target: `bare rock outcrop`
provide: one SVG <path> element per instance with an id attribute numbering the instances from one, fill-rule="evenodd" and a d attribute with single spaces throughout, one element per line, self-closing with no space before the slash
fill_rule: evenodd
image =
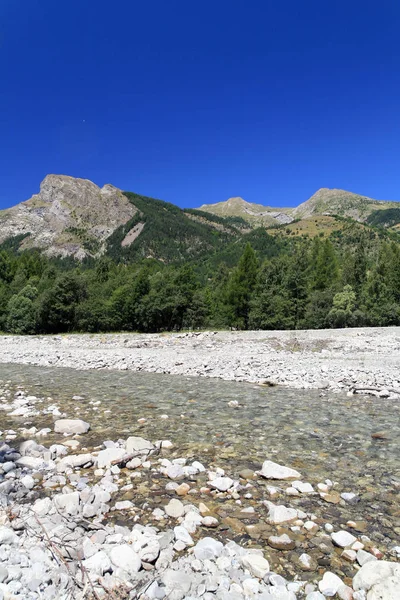
<path id="1" fill-rule="evenodd" d="M 100 188 L 91 181 L 62 175 L 49 175 L 41 182 L 40 193 L 33 195 L 30 199 L 0 213 L 0 242 L 17 235 L 28 234 L 21 244 L 21 250 L 34 247 L 41 249 L 49 256 L 59 255 L 64 256 L 73 256 L 80 259 L 88 255 L 101 255 L 105 247 L 105 241 L 117 227 L 125 223 L 138 211 L 118 188 L 108 184 Z"/>

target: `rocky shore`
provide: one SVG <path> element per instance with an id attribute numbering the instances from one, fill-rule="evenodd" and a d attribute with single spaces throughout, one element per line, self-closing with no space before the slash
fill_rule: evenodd
<path id="1" fill-rule="evenodd" d="M 0 348 L 0 362 L 20 363 L 44 366 L 57 366 L 81 369 L 114 369 L 221 378 L 227 380 L 257 382 L 283 385 L 299 388 L 329 389 L 350 391 L 355 389 L 388 396 L 400 390 L 399 358 L 400 354 L 400 327 L 307 331 L 194 332 L 171 334 L 118 334 L 35 336 L 2 336 Z"/>
<path id="2" fill-rule="evenodd" d="M 323 600 L 330 598 L 345 600 L 397 600 L 400 587 L 400 548 L 395 539 L 400 532 L 398 526 L 388 537 L 377 531 L 367 536 L 357 490 L 343 490 L 340 483 L 332 480 L 312 481 L 306 473 L 267 455 L 257 470 L 246 469 L 239 472 L 227 472 L 218 464 L 205 464 L 193 457 L 177 455 L 171 440 L 148 440 L 134 434 L 125 439 L 107 440 L 95 447 L 85 445 L 91 423 L 64 414 L 53 403 L 53 399 L 29 395 L 28 391 L 3 382 L 0 391 L 0 408 L 15 419 L 15 428 L 0 432 L 0 599 L 51 600 L 117 598 L 188 600 Z M 41 418 L 50 412 L 54 415 L 53 426 L 40 430 Z M 344 507 L 354 511 L 354 519 L 342 522 L 342 514 L 334 507 Z M 390 493 L 400 490 L 400 481 L 392 476 Z M 221 541 L 221 535 L 228 527 L 232 539 Z M 321 503 L 326 506 L 326 518 L 319 517 Z M 236 538 L 239 531 L 244 531 L 243 544 Z M 49 444 L 42 443 L 49 434 L 55 440 Z M 76 403 L 84 402 L 84 397 L 75 396 Z"/>

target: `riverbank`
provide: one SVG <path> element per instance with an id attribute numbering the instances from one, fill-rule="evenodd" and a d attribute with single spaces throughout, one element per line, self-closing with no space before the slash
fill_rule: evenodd
<path id="1" fill-rule="evenodd" d="M 251 461 L 242 457 L 236 468 L 226 452 L 196 452 L 195 446 L 179 449 L 184 419 L 175 440 L 145 437 L 145 418 L 128 420 L 130 435 L 119 439 L 102 437 L 93 443 L 92 428 L 100 435 L 102 427 L 95 417 L 100 410 L 110 420 L 110 402 L 101 409 L 101 402 L 82 395 L 74 395 L 68 403 L 59 398 L 33 395 L 19 384 L 0 381 L 0 407 L 14 423 L 0 433 L 0 597 L 10 600 L 15 598 L 61 600 L 135 599 L 140 600 L 325 600 L 333 597 L 342 600 L 396 600 L 400 583 L 397 494 L 400 484 L 390 451 L 392 434 L 396 438 L 396 427 L 375 437 L 370 448 L 353 434 L 348 450 L 341 456 L 342 442 L 334 453 L 326 448 L 317 428 L 318 448 L 325 458 L 325 473 L 316 474 L 314 466 L 317 456 L 310 444 L 290 457 L 271 449 L 271 436 L 259 456 L 254 441 Z M 350 485 L 342 479 L 342 461 L 353 465 Z M 226 402 L 225 412 L 235 414 L 239 422 L 242 407 Z M 174 418 L 164 414 L 159 418 L 158 433 L 162 435 L 164 422 Z M 260 395 L 287 394 L 286 390 L 257 390 Z M 367 452 L 369 473 L 357 462 Z M 378 459 L 385 467 L 383 476 L 378 474 Z M 294 416 L 299 434 L 305 426 Z M 332 472 L 331 455 L 335 455 L 336 465 Z M 221 386 L 237 386 L 221 382 Z"/>
<path id="2" fill-rule="evenodd" d="M 47 336 L 1 336 L 0 362 L 63 367 L 79 369 L 113 369 L 220 378 L 224 380 L 245 381 L 256 383 L 262 382 L 304 389 L 328 389 L 348 391 L 355 388 L 400 389 L 400 327 L 327 330 L 287 331 L 205 332 L 151 334 L 120 333 L 116 334 L 75 334 Z"/>

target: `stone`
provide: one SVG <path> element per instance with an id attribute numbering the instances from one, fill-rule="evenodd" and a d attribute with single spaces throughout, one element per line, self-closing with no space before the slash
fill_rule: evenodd
<path id="1" fill-rule="evenodd" d="M 97 468 L 109 467 L 113 461 L 120 460 L 127 455 L 126 449 L 114 447 L 116 448 L 108 448 L 99 452 L 95 460 Z"/>
<path id="2" fill-rule="evenodd" d="M 318 586 L 321 593 L 328 597 L 334 597 L 340 587 L 343 586 L 343 582 L 337 575 L 329 571 L 324 573 L 322 580 L 319 582 Z"/>
<path id="3" fill-rule="evenodd" d="M 244 567 L 249 571 L 252 576 L 260 578 L 264 578 L 266 574 L 270 571 L 270 567 L 269 563 L 263 556 L 256 554 L 252 554 L 248 553 L 241 557 L 241 562 Z"/>
<path id="4" fill-rule="evenodd" d="M 400 564 L 386 561 L 371 561 L 362 566 L 353 579 L 353 589 L 368 592 L 367 600 L 398 600 L 399 596 L 398 594 L 400 587 Z"/>
<path id="5" fill-rule="evenodd" d="M 356 557 L 358 562 L 360 566 L 362 566 L 368 562 L 375 561 L 378 559 L 370 553 L 363 550 L 364 549 L 358 549 Z"/>
<path id="6" fill-rule="evenodd" d="M 217 527 L 219 523 L 218 519 L 214 518 L 216 517 L 209 516 L 205 516 L 204 518 L 203 516 L 201 523 L 204 527 L 213 528 Z"/>
<path id="7" fill-rule="evenodd" d="M 18 537 L 13 530 L 6 527 L 0 527 L 0 545 L 5 544 L 12 545 L 17 544 L 19 543 L 19 539 Z"/>
<path id="8" fill-rule="evenodd" d="M 165 588 L 166 597 L 173 600 L 179 599 L 183 599 L 189 591 L 191 587 L 192 581 L 191 576 L 183 571 L 176 571 L 171 569 L 167 569 L 161 576 L 161 580 Z"/>
<path id="9" fill-rule="evenodd" d="M 106 572 L 111 568 L 111 563 L 109 558 L 104 551 L 100 551 L 93 555 L 89 558 L 82 561 L 83 566 L 89 571 L 91 571 L 99 575 L 102 575 Z"/>
<path id="10" fill-rule="evenodd" d="M 181 479 L 184 477 L 184 473 L 183 469 L 180 465 L 176 464 L 171 464 L 167 466 L 166 472 L 167 476 L 171 479 Z"/>
<path id="11" fill-rule="evenodd" d="M 306 595 L 306 600 L 325 600 L 325 596 L 320 592 L 318 591 L 314 591 Z"/>
<path id="12" fill-rule="evenodd" d="M 71 492 L 73 493 L 62 494 L 58 494 L 54 496 L 54 503 L 57 509 L 70 515 L 73 516 L 77 514 L 79 510 L 80 499 L 79 492 Z"/>
<path id="13" fill-rule="evenodd" d="M 88 432 L 90 428 L 90 424 L 80 419 L 61 419 L 54 422 L 54 433 L 71 434 L 83 434 Z"/>
<path id="14" fill-rule="evenodd" d="M 316 570 L 317 566 L 316 562 L 310 555 L 306 553 L 302 553 L 299 557 L 299 559 L 298 559 L 302 569 L 306 571 L 312 571 Z"/>
<path id="15" fill-rule="evenodd" d="M 338 531 L 331 534 L 331 538 L 335 545 L 344 548 L 350 547 L 353 543 L 357 541 L 357 538 L 350 533 L 344 530 L 343 530 Z"/>
<path id="16" fill-rule="evenodd" d="M 301 493 L 314 493 L 314 489 L 312 485 L 309 483 L 304 483 L 300 481 L 295 481 L 291 483 L 292 487 L 299 491 Z"/>
<path id="17" fill-rule="evenodd" d="M 211 487 L 220 491 L 225 492 L 229 490 L 232 486 L 234 482 L 231 478 L 227 477 L 217 477 L 211 481 L 207 482 Z"/>
<path id="18" fill-rule="evenodd" d="M 279 550 L 290 550 L 295 548 L 295 541 L 290 538 L 287 534 L 284 534 L 279 536 L 270 536 L 268 539 L 268 544 L 272 547 Z"/>
<path id="19" fill-rule="evenodd" d="M 223 548 L 223 544 L 217 540 L 209 537 L 205 537 L 198 542 L 194 548 L 194 554 L 196 559 L 204 561 L 204 560 L 208 559 L 212 560 L 217 558 L 221 555 Z"/>
<path id="20" fill-rule="evenodd" d="M 43 517 L 47 515 L 52 509 L 54 510 L 51 499 L 46 497 L 41 499 L 36 500 L 36 501 L 32 507 L 33 512 L 39 517 Z"/>
<path id="21" fill-rule="evenodd" d="M 346 585 L 343 585 L 338 588 L 337 593 L 339 600 L 353 600 L 353 589 Z"/>
<path id="22" fill-rule="evenodd" d="M 271 524 L 279 524 L 289 522 L 294 520 L 298 518 L 298 511 L 295 509 L 286 507 L 283 505 L 276 505 L 268 501 L 264 501 L 264 504 L 268 507 L 269 511 L 268 520 Z"/>
<path id="23" fill-rule="evenodd" d="M 141 560 L 138 554 L 133 550 L 131 545 L 127 544 L 120 544 L 112 548 L 110 554 L 110 558 L 112 563 L 115 567 L 123 569 L 127 573 L 132 576 L 136 574 L 140 570 L 141 566 Z"/>
<path id="24" fill-rule="evenodd" d="M 31 491 L 35 485 L 35 480 L 30 475 L 26 475 L 20 479 L 20 481 L 24 487 Z"/>
<path id="25" fill-rule="evenodd" d="M 190 490 L 190 486 L 188 484 L 184 483 L 181 483 L 183 484 L 177 486 L 175 489 L 176 494 L 180 496 L 182 496 L 187 495 Z"/>
<path id="26" fill-rule="evenodd" d="M 141 437 L 132 436 L 127 438 L 126 443 L 126 453 L 131 454 L 137 453 L 142 454 L 148 455 L 147 454 L 154 449 L 154 445 L 149 441 Z"/>
<path id="27" fill-rule="evenodd" d="M 187 530 L 182 526 L 176 526 L 178 527 L 174 527 L 174 531 L 175 539 L 182 542 L 187 546 L 193 546 L 194 542 L 191 536 Z"/>
<path id="28" fill-rule="evenodd" d="M 132 508 L 134 506 L 132 502 L 128 500 L 124 500 L 126 501 L 119 501 L 115 503 L 115 510 L 119 511 L 123 510 L 127 510 Z"/>
<path id="29" fill-rule="evenodd" d="M 342 552 L 341 557 L 350 562 L 355 562 L 357 557 L 357 553 L 353 550 L 349 549 L 347 549 Z"/>
<path id="30" fill-rule="evenodd" d="M 164 509 L 167 515 L 173 518 L 178 518 L 184 515 L 184 506 L 182 502 L 180 500 L 176 499 L 171 499 L 168 504 L 164 507 Z"/>
<path id="31" fill-rule="evenodd" d="M 288 479 L 299 479 L 302 475 L 297 471 L 288 467 L 280 465 L 269 460 L 267 460 L 263 463 L 261 471 L 258 472 L 258 474 L 267 479 L 285 480 Z"/>
<path id="32" fill-rule="evenodd" d="M 16 464 L 21 467 L 25 467 L 33 470 L 37 470 L 42 469 L 46 466 L 44 461 L 43 458 L 36 457 L 30 456 L 22 456 L 22 457 L 16 460 Z"/>

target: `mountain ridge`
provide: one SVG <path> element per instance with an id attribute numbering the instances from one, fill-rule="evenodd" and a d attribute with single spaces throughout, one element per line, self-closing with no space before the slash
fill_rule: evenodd
<path id="1" fill-rule="evenodd" d="M 39 193 L 13 207 L 0 211 L 0 244 L 18 238 L 17 248 L 21 250 L 38 249 L 48 256 L 72 257 L 81 260 L 87 257 L 96 257 L 106 254 L 125 260 L 140 258 L 153 258 L 166 261 L 182 260 L 217 250 L 255 228 L 274 229 L 304 222 L 313 218 L 312 235 L 318 233 L 318 219 L 325 220 L 320 226 L 326 234 L 332 225 L 327 218 L 345 217 L 363 223 L 395 229 L 400 224 L 400 202 L 380 201 L 340 189 L 321 188 L 307 200 L 295 207 L 278 208 L 249 202 L 240 197 L 233 197 L 223 202 L 203 205 L 198 209 L 182 209 L 173 204 L 121 190 L 110 184 L 99 187 L 90 180 L 50 174 L 41 183 Z M 307 226 L 289 230 L 287 234 L 302 235 L 311 229 Z"/>
<path id="2" fill-rule="evenodd" d="M 309 199 L 295 207 L 280 208 L 248 202 L 240 197 L 234 197 L 222 202 L 211 204 L 203 204 L 199 210 L 219 215 L 241 216 L 254 224 L 268 226 L 290 223 L 299 218 L 306 218 L 316 214 L 350 217 L 357 221 L 365 222 L 370 214 L 375 210 L 394 208 L 400 204 L 394 201 L 377 200 L 348 191 L 335 188 L 319 188 Z"/>

